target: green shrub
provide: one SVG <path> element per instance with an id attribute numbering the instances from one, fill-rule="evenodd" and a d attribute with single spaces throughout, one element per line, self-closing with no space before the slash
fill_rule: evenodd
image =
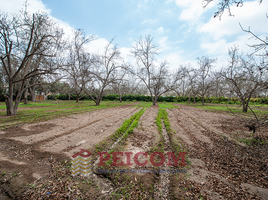
<path id="1" fill-rule="evenodd" d="M 238 98 L 234 98 L 216 97 L 204 97 L 205 103 L 218 103 L 222 104 L 226 103 L 231 104 L 239 104 L 240 102 Z M 122 101 L 132 101 L 134 102 L 139 101 L 148 102 L 152 102 L 151 96 L 139 95 L 122 95 Z M 161 96 L 158 98 L 158 102 L 188 102 L 189 98 L 190 97 L 184 97 L 180 96 L 176 97 L 172 96 Z M 59 99 L 60 100 L 68 100 L 70 95 L 66 94 L 61 94 L 59 95 L 50 95 L 48 96 L 48 100 L 55 100 L 55 98 Z M 252 98 L 250 99 L 250 103 L 261 104 L 268 104 L 268 97 L 264 98 Z M 109 95 L 103 96 L 103 101 L 119 101 L 119 95 L 117 94 L 113 94 Z M 91 100 L 90 96 L 86 95 L 79 100 Z M 196 101 L 197 103 L 201 103 L 202 101 L 202 97 L 196 97 Z M 70 99 L 72 100 L 76 100 L 76 95 L 72 94 Z M 0 93 L 0 101 L 4 101 L 4 97 Z M 190 101 L 190 102 L 194 102 L 194 98 L 192 97 L 191 96 Z M 94 96 L 95 98 L 95 95 L 91 95 Z"/>
<path id="2" fill-rule="evenodd" d="M 0 102 L 3 101 L 5 101 L 4 94 L 0 94 Z"/>

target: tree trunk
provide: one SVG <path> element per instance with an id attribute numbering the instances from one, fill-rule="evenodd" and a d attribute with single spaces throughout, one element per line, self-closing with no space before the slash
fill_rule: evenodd
<path id="1" fill-rule="evenodd" d="M 247 112 L 248 107 L 244 99 L 242 100 L 241 100 L 243 108 L 243 112 Z"/>
<path id="2" fill-rule="evenodd" d="M 245 104 L 243 104 L 243 112 L 247 112 L 248 108 L 249 107 Z"/>
<path id="3" fill-rule="evenodd" d="M 76 94 L 76 101 L 78 104 L 79 100 L 79 96 L 80 95 Z"/>
<path id="4" fill-rule="evenodd" d="M 71 97 L 70 93 L 69 95 L 68 93 L 69 99 L 70 102 Z"/>
<path id="5" fill-rule="evenodd" d="M 243 107 L 243 112 L 247 112 L 248 108 L 248 105 L 250 101 L 252 94 L 250 94 L 246 102 L 245 103 L 245 110 Z"/>
<path id="6" fill-rule="evenodd" d="M 13 112 L 15 116 L 19 105 L 22 94 L 18 94 L 16 100 L 15 99 L 15 104 L 13 108 Z"/>
<path id="7" fill-rule="evenodd" d="M 32 102 L 36 102 L 36 98 L 35 91 L 36 86 L 33 86 L 31 90 L 31 94 Z"/>
<path id="8" fill-rule="evenodd" d="M 122 97 L 121 99 L 122 95 L 121 90 L 120 91 L 120 86 L 118 86 L 119 88 L 119 99 L 121 104 L 122 102 Z"/>
<path id="9" fill-rule="evenodd" d="M 188 98 L 190 104 L 191 100 L 191 94 L 189 94 L 189 100 Z"/>
<path id="10" fill-rule="evenodd" d="M 12 99 L 6 96 L 5 102 L 6 106 L 6 110 L 7 116 L 11 116 L 14 115 L 13 106 L 13 100 L 10 100 Z"/>
<path id="11" fill-rule="evenodd" d="M 204 107 L 204 95 L 202 95 L 202 104 Z"/>
<path id="12" fill-rule="evenodd" d="M 95 102 L 96 106 L 99 106 L 100 104 L 100 99 L 98 97 Z"/>
<path id="13" fill-rule="evenodd" d="M 13 104 L 13 84 L 10 80 L 9 83 L 9 89 L 8 87 L 9 92 L 8 96 L 5 96 L 6 110 L 7 116 L 11 116 L 14 115 Z"/>
<path id="14" fill-rule="evenodd" d="M 97 97 L 96 95 L 96 102 L 95 100 L 96 106 L 99 106 L 103 96 L 103 88 Z"/>
<path id="15" fill-rule="evenodd" d="M 26 89 L 24 93 L 24 104 L 27 104 L 27 99 L 28 93 L 28 89 Z"/>
<path id="16" fill-rule="evenodd" d="M 153 105 L 155 105 L 155 103 L 153 95 L 151 95 L 151 97 Z"/>
<path id="17" fill-rule="evenodd" d="M 157 103 L 158 97 L 156 95 L 153 99 L 153 105 L 156 105 Z"/>
<path id="18" fill-rule="evenodd" d="M 6 106 L 7 116 L 17 115 L 16 114 L 17 110 L 19 105 L 22 94 L 22 93 L 20 90 L 16 96 L 15 102 L 15 106 L 14 104 L 13 97 L 13 84 L 11 81 L 9 84 L 9 96 L 5 96 L 5 100 Z"/>
<path id="19" fill-rule="evenodd" d="M 196 103 L 196 98 L 194 94 L 194 103 Z"/>

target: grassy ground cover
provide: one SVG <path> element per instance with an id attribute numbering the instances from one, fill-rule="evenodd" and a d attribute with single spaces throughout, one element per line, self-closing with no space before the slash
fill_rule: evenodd
<path id="1" fill-rule="evenodd" d="M 179 107 L 174 105 L 173 106 L 174 102 L 159 102 L 158 105 L 159 107 L 164 109 L 169 108 L 167 109 L 179 108 Z"/>
<path id="2" fill-rule="evenodd" d="M 181 104 L 191 106 L 205 110 L 207 110 L 213 112 L 221 112 L 231 114 L 231 115 L 238 114 L 244 117 L 248 118 L 255 117 L 249 108 L 247 113 L 243 113 L 242 111 L 242 107 L 238 105 L 219 104 L 211 104 L 213 103 L 205 104 L 204 106 L 200 103 L 187 103 L 183 102 L 185 103 L 178 103 Z M 262 117 L 267 116 L 268 112 L 268 106 L 266 105 L 255 105 L 254 104 L 250 105 L 251 108 L 258 117 Z"/>
<path id="3" fill-rule="evenodd" d="M 152 102 L 139 102 L 138 104 L 131 106 L 134 107 L 143 108 L 152 106 Z"/>
<path id="4" fill-rule="evenodd" d="M 6 108 L 4 103 L 0 103 L 0 129 L 2 129 L 14 125 L 20 125 L 18 124 L 37 122 L 44 121 L 56 118 L 61 117 L 69 116 L 75 114 L 81 114 L 87 112 L 91 112 L 96 110 L 110 108 L 124 105 L 131 104 L 131 102 L 122 102 L 122 103 L 111 101 L 103 101 L 100 106 L 95 106 L 94 101 L 81 101 L 77 103 L 74 101 L 44 101 L 40 102 L 30 102 L 27 104 L 20 103 L 17 115 L 13 116 L 6 116 Z"/>

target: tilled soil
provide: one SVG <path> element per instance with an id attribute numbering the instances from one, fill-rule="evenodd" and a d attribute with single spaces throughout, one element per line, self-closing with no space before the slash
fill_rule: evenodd
<path id="1" fill-rule="evenodd" d="M 148 108 L 145 112 L 141 117 L 139 123 L 139 127 L 134 130 L 134 132 L 129 138 L 127 142 L 128 144 L 124 150 L 126 152 L 131 152 L 133 153 L 130 158 L 133 162 L 133 158 L 136 153 L 141 152 L 147 152 L 157 141 L 159 137 L 158 134 L 157 127 L 155 123 L 156 115 L 157 117 L 158 107 L 153 107 Z M 144 159 L 143 155 L 139 157 L 139 162 L 143 163 L 145 159 Z M 149 161 L 146 166 L 146 167 L 150 167 L 152 166 Z M 137 167 L 135 163 L 133 163 L 132 168 L 133 168 Z M 126 160 L 126 158 L 123 159 Z"/>
<path id="2" fill-rule="evenodd" d="M 14 174 L 20 172 L 20 174 L 15 176 L 1 184 L 1 188 L 0 194 L 4 192 L 11 198 L 16 198 L 21 195 L 20 191 L 20 187 L 42 178 L 49 173 L 51 160 L 56 160 L 60 161 L 65 160 L 70 160 L 71 156 L 77 152 L 82 148 L 86 149 L 91 147 L 115 132 L 116 129 L 120 127 L 124 120 L 134 114 L 139 109 L 128 106 L 119 106 L 121 107 L 100 110 L 89 113 L 62 118 L 34 124 L 29 124 L 19 127 L 14 127 L 4 130 L 2 134 L 0 134 L 1 141 L 0 150 L 0 164 L 2 173 L 11 172 Z M 19 182 L 20 184 L 15 184 L 12 182 Z"/>
<path id="3" fill-rule="evenodd" d="M 248 136 L 252 133 L 247 130 L 238 118 L 224 114 L 215 113 L 179 104 L 179 109 L 168 110 L 171 128 L 175 131 L 174 135 L 188 150 L 187 155 L 190 161 L 186 175 L 182 174 L 178 176 L 173 175 L 149 174 L 140 173 L 128 174 L 130 178 L 128 183 L 122 174 L 118 179 L 116 174 L 109 176 L 104 175 L 109 183 L 108 190 L 102 187 L 99 194 L 109 194 L 104 197 L 111 200 L 115 197 L 109 188 L 113 187 L 114 194 L 124 190 L 127 183 L 135 189 L 128 188 L 129 195 L 140 197 L 143 190 L 143 199 L 263 199 L 268 199 L 268 144 L 252 146 L 247 146 L 234 140 L 239 136 Z M 20 190 L 14 193 L 15 189 L 23 185 L 31 183 L 43 177 L 49 173 L 51 160 L 65 160 L 81 149 L 93 146 L 112 134 L 123 122 L 139 109 L 128 106 L 101 110 L 86 114 L 73 116 L 36 124 L 27 125 L 6 130 L 1 134 L 0 159 L 1 170 L 21 173 L 1 185 L 2 191 L 12 198 L 19 196 L 22 191 Z M 129 135 L 122 151 L 132 153 L 131 159 L 132 163 L 131 169 L 135 168 L 149 169 L 153 167 L 149 161 L 146 166 L 138 167 L 133 162 L 133 155 L 138 152 L 147 152 L 157 143 L 160 138 L 155 121 L 159 107 L 153 106 L 146 110 L 139 121 L 139 126 L 135 129 L 133 134 Z M 171 151 L 167 134 L 164 129 L 164 151 Z M 101 197 L 89 189 L 86 194 L 87 199 Z M 268 130 L 261 130 L 264 136 L 268 138 Z M 146 159 L 140 155 L 139 162 L 143 163 Z M 122 157 L 123 162 L 126 163 L 126 158 Z M 59 184 L 58 188 L 64 187 Z M 138 186 L 138 182 L 143 184 Z"/>
<path id="4" fill-rule="evenodd" d="M 170 111 L 171 127 L 178 130 L 177 135 L 179 138 L 183 134 L 182 140 L 189 150 L 188 155 L 191 161 L 191 167 L 188 171 L 189 177 L 186 181 L 184 180 L 174 188 L 190 188 L 190 191 L 184 194 L 190 198 L 196 198 L 195 194 L 198 193 L 209 199 L 268 199 L 268 170 L 267 163 L 268 159 L 267 152 L 267 145 L 252 147 L 248 147 L 232 140 L 234 133 L 243 131 L 244 134 L 248 134 L 248 130 L 242 127 L 237 125 L 238 119 L 227 115 L 210 112 L 187 106 L 180 105 L 180 109 Z M 268 135 L 267 130 L 261 130 Z M 222 128 L 223 123 L 225 128 Z"/>
<path id="5" fill-rule="evenodd" d="M 146 109 L 146 110 L 139 120 L 139 127 L 135 128 L 133 133 L 127 137 L 123 144 L 119 142 L 118 145 L 121 145 L 120 151 L 124 153 L 121 159 L 123 163 L 127 163 L 129 159 L 131 166 L 126 166 L 118 167 L 128 171 L 132 171 L 131 173 L 123 174 L 106 174 L 107 177 L 114 185 L 113 192 L 109 193 L 109 199 L 113 199 L 117 197 L 112 195 L 114 191 L 116 195 L 119 190 L 125 190 L 129 191 L 130 195 L 129 199 L 150 199 L 154 197 L 152 192 L 154 184 L 159 181 L 159 176 L 154 173 L 146 173 L 145 170 L 151 170 L 153 166 L 149 159 L 149 155 L 148 151 L 159 141 L 159 135 L 155 121 L 158 113 L 158 106 L 151 106 L 151 107 Z M 147 163 L 144 165 L 140 166 L 136 164 L 134 156 L 140 152 L 147 155 L 147 157 L 144 155 L 140 155 L 137 159 L 139 163 Z M 126 152 L 130 152 L 131 154 L 127 159 Z M 124 177 L 131 177 L 130 181 Z M 155 193 L 160 192 L 155 190 Z M 113 167 L 109 168 L 107 169 L 113 169 Z"/>

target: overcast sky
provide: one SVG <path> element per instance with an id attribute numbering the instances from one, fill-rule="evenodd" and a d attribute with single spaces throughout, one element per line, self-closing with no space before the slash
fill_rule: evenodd
<path id="1" fill-rule="evenodd" d="M 88 48 L 92 51 L 99 51 L 110 40 L 115 37 L 115 43 L 121 47 L 122 54 L 127 61 L 131 61 L 128 56 L 132 45 L 139 36 L 143 36 L 149 34 L 154 37 L 154 42 L 161 47 L 161 51 L 158 57 L 159 61 L 163 60 L 167 60 L 172 68 L 175 68 L 181 64 L 191 63 L 196 64 L 196 58 L 205 55 L 211 58 L 217 58 L 217 69 L 226 64 L 228 48 L 235 44 L 239 45 L 240 49 L 245 53 L 250 53 L 254 50 L 250 48 L 246 45 L 256 43 L 255 39 L 250 39 L 250 36 L 241 30 L 238 23 L 240 22 L 244 28 L 250 27 L 253 32 L 263 38 L 268 35 L 268 22 L 266 15 L 268 12 L 268 0 L 263 0 L 262 5 L 257 1 L 247 1 L 242 8 L 232 8 L 232 13 L 235 17 L 230 17 L 227 12 L 220 18 L 213 18 L 213 14 L 217 9 L 217 0 L 211 3 L 205 10 L 202 5 L 202 0 L 28 0 L 28 10 L 32 12 L 44 11 L 57 20 L 64 29 L 67 35 L 70 34 L 72 29 L 83 29 L 87 35 L 94 34 L 99 39 L 90 43 Z M 17 13 L 22 7 L 26 0 L 0 0 L 0 9 L 2 12 Z"/>

